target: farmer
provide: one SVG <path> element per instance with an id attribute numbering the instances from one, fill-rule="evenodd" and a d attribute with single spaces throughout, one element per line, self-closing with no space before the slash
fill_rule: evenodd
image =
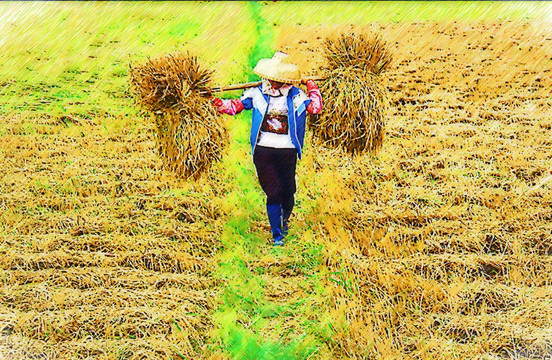
<path id="1" fill-rule="evenodd" d="M 245 90 L 241 98 L 224 100 L 217 98 L 211 100 L 220 112 L 234 116 L 244 110 L 253 109 L 250 139 L 254 164 L 260 184 L 267 197 L 266 206 L 274 245 L 279 246 L 284 244 L 284 238 L 288 232 L 288 223 L 294 204 L 294 196 L 296 189 L 295 173 L 297 157 L 301 158 L 305 130 L 306 112 L 317 114 L 322 110 L 322 100 L 320 92 L 313 80 L 302 80 L 298 67 L 289 61 L 288 55 L 278 51 L 271 59 L 261 59 L 252 71 L 263 79 L 261 85 Z M 296 86 L 300 83 L 307 85 L 308 96 Z"/>

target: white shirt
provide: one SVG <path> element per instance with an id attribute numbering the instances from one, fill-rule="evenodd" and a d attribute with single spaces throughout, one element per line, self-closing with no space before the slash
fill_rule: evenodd
<path id="1" fill-rule="evenodd" d="M 285 84 L 278 89 L 272 88 L 268 80 L 263 79 L 262 88 L 262 93 L 269 95 L 269 102 L 266 115 L 261 125 L 260 136 L 257 145 L 274 148 L 295 148 L 291 140 L 289 129 L 289 125 L 287 117 L 288 113 L 287 98 L 288 93 L 293 85 Z"/>
<path id="2" fill-rule="evenodd" d="M 257 143 L 257 145 L 274 148 L 295 148 L 292 142 L 289 130 L 288 116 L 287 95 L 289 88 L 281 92 L 282 95 L 269 97 L 269 105 L 265 117 L 261 126 L 260 137 Z M 286 95 L 283 95 L 284 91 Z"/>

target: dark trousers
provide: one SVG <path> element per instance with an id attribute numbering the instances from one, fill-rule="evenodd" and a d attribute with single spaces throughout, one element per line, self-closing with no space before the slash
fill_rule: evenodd
<path id="1" fill-rule="evenodd" d="M 294 203 L 294 195 L 296 191 L 296 183 L 295 179 L 297 156 L 297 149 L 280 149 L 256 146 L 253 158 L 254 163 L 260 184 L 267 197 L 266 205 L 274 205 L 278 204 L 282 205 L 283 220 L 287 220 L 291 214 Z"/>

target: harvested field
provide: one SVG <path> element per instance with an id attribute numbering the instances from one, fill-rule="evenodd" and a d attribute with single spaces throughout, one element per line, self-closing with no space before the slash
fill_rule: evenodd
<path id="1" fill-rule="evenodd" d="M 159 162 L 152 150 L 155 145 L 152 131 L 148 135 L 117 133 L 106 137 L 96 125 L 87 125 L 87 135 L 75 137 L 81 126 L 70 128 L 55 124 L 42 125 L 56 135 L 22 134 L 15 131 L 18 121 L 4 122 L 2 147 L 4 175 L 1 184 L 2 232 L 0 271 L 1 275 L 0 293 L 2 334 L 1 353 L 9 358 L 27 358 L 45 356 L 55 358 L 115 357 L 122 353 L 124 358 L 175 357 L 180 353 L 189 356 L 203 353 L 204 340 L 211 326 L 209 318 L 217 288 L 212 276 L 214 255 L 221 246 L 216 238 L 222 227 L 216 204 L 205 201 L 206 191 L 194 192 L 192 184 L 179 183 L 161 172 Z M 50 119 L 31 119 L 24 122 L 39 126 Z M 182 188 L 177 196 L 174 188 Z"/>
<path id="2" fill-rule="evenodd" d="M 293 3 L 153 4 L 149 8 L 123 3 L 84 5 L 59 3 L 9 9 L 0 27 L 5 33 L 6 51 L 0 54 L 0 181 L 0 357 L 7 359 L 200 359 L 444 359 L 548 359 L 552 353 L 551 273 L 552 269 L 552 180 L 551 104 L 552 39 L 549 20 L 527 16 L 502 16 L 502 20 L 462 18 L 462 3 L 433 4 L 454 9 L 457 20 L 416 20 L 416 13 L 398 21 L 379 10 L 370 21 L 352 15 L 369 11 L 368 5 L 351 5 L 356 11 L 337 6 L 331 13 L 342 14 L 340 25 L 328 24 L 324 5 L 315 17 L 308 4 L 284 11 Z M 199 180 L 183 181 L 165 169 L 156 151 L 155 124 L 132 106 L 126 87 L 128 61 L 194 46 L 219 75 L 219 83 L 245 82 L 244 69 L 269 47 L 302 54 L 308 71 L 314 75 L 323 61 L 320 45 L 326 36 L 345 29 L 378 34 L 390 44 L 394 60 L 382 79 L 390 94 L 382 146 L 376 154 L 350 154 L 315 144 L 308 130 L 303 159 L 299 162 L 297 203 L 286 247 L 276 250 L 266 244 L 269 228 L 264 212 L 264 197 L 256 181 L 248 140 L 250 114 L 224 120 L 229 130 L 229 149 Z M 44 27 L 45 21 L 75 41 L 61 43 L 55 36 L 37 48 L 39 33 L 23 31 L 30 22 Z M 118 20 L 101 24 L 87 20 L 82 11 L 91 11 L 97 19 L 116 13 Z M 245 20 L 220 25 L 223 15 Z M 191 20 L 183 26 L 181 15 L 188 14 Z M 396 12 L 404 5 L 397 3 L 389 5 Z M 305 10 L 313 18 L 307 22 L 302 17 Z"/>
<path id="3" fill-rule="evenodd" d="M 341 271 L 343 280 L 330 282 L 336 288 L 335 305 L 355 303 L 344 310 L 349 323 L 355 323 L 347 337 L 338 339 L 339 354 L 356 358 L 406 357 L 437 358 L 548 358 L 552 352 L 549 300 L 545 300 L 550 289 L 550 246 L 552 231 L 548 210 L 551 206 L 552 145 L 550 141 L 551 105 L 550 96 L 552 61 L 550 49 L 552 40 L 539 21 L 506 22 L 499 23 L 418 23 L 369 26 L 366 31 L 377 32 L 394 45 L 395 61 L 386 79 L 391 99 L 384 145 L 378 157 L 358 156 L 351 160 L 325 149 L 309 153 L 309 165 L 319 170 L 316 180 L 324 191 L 316 209 L 321 215 L 312 221 L 327 239 L 341 239 L 326 244 L 326 257 L 330 268 Z M 293 31 L 279 40 L 284 47 L 319 59 L 318 45 L 305 39 L 323 37 L 334 29 L 321 27 L 302 32 L 304 37 L 291 41 Z"/>

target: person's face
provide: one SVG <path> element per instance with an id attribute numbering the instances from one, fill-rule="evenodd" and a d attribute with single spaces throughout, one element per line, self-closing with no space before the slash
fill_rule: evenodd
<path id="1" fill-rule="evenodd" d="M 284 83 L 279 82 L 271 80 L 267 80 L 270 82 L 272 88 L 276 90 L 278 90 L 280 87 L 284 85 Z"/>

